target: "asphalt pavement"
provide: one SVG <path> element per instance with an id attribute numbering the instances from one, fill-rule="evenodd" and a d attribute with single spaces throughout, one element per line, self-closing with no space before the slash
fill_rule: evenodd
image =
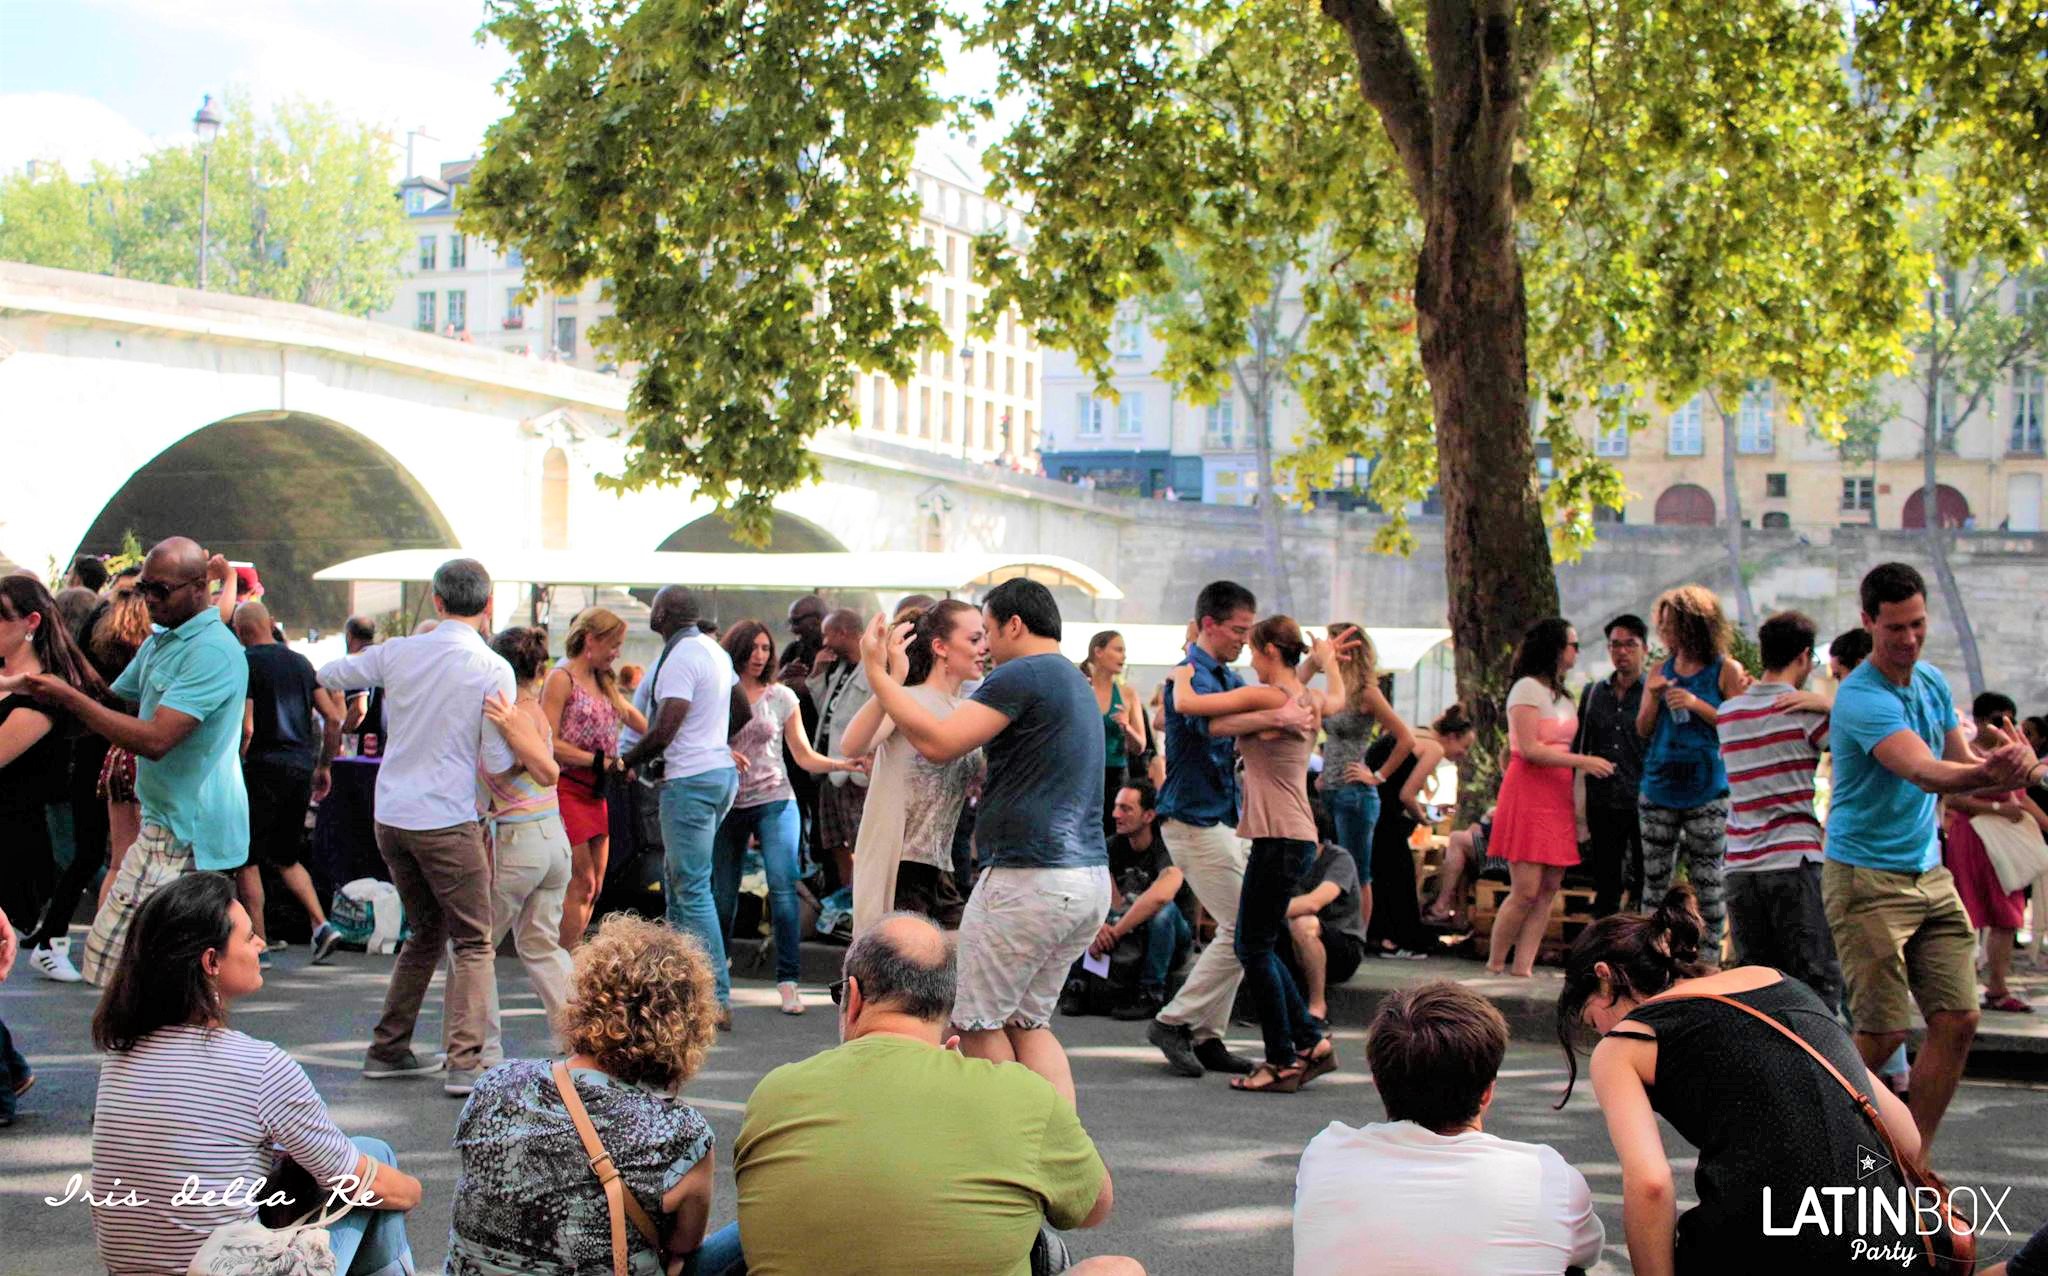
<path id="1" fill-rule="evenodd" d="M 1291 1271 L 1290 1209 L 1296 1164 L 1304 1143 L 1334 1120 L 1358 1125 L 1382 1116 L 1363 1063 L 1363 1023 L 1339 1023 L 1340 1070 L 1294 1096 L 1229 1093 L 1220 1076 L 1191 1081 L 1170 1075 L 1143 1039 L 1143 1026 L 1090 1017 L 1056 1024 L 1073 1058 L 1083 1118 L 1116 1178 L 1117 1212 L 1102 1230 L 1069 1236 L 1077 1255 L 1124 1252 L 1157 1273 L 1228 1276 Z M 427 1199 L 407 1220 L 421 1272 L 438 1272 L 444 1260 L 456 1163 L 449 1142 L 461 1101 L 443 1095 L 436 1080 L 367 1082 L 356 1071 L 380 1002 L 391 959 L 343 952 L 326 968 L 309 968 L 303 946 L 279 954 L 262 990 L 234 1008 L 234 1027 L 285 1046 L 307 1069 L 343 1129 L 388 1139 L 405 1168 L 426 1182 Z M 87 1208 L 45 1205 L 73 1173 L 87 1172 L 97 1061 L 87 1039 L 94 990 L 47 982 L 20 965 L 0 991 L 0 1013 L 40 1077 L 14 1127 L 0 1131 L 0 1275 L 97 1271 Z M 1939 1165 L 1950 1181 L 2011 1187 L 2001 1216 L 2022 1235 L 2048 1218 L 2048 1109 L 2040 1083 L 1974 1078 L 1962 1087 L 1941 1133 Z M 726 1159 L 754 1082 L 772 1067 L 833 1046 L 834 1014 L 821 985 L 805 986 L 808 1015 L 782 1016 L 771 983 L 736 980 L 735 1032 L 722 1037 L 685 1094 L 712 1121 L 720 1148 L 713 1225 L 734 1217 L 733 1182 Z M 1519 1040 L 1511 1049 L 1485 1128 L 1504 1137 L 1551 1143 L 1588 1177 L 1610 1242 L 1600 1272 L 1629 1272 L 1620 1219 L 1619 1171 L 1588 1087 L 1561 1112 L 1552 1108 L 1564 1085 L 1559 1049 Z M 548 1051 L 539 1005 L 515 960 L 498 961 L 508 1051 L 538 1056 Z M 433 1043 L 440 1029 L 438 982 L 420 1022 L 420 1042 Z M 1667 1129 L 1683 1194 L 1690 1190 L 1691 1150 Z M 2001 1232 L 1985 1238 L 1987 1254 L 2008 1250 L 2017 1240 Z M 1253 1053 L 1256 1033 L 1240 1027 L 1232 1037 L 1237 1049 Z"/>

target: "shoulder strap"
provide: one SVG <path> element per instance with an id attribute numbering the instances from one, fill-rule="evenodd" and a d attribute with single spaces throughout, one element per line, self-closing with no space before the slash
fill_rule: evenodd
<path id="1" fill-rule="evenodd" d="M 617 1168 L 602 1143 L 576 1090 L 566 1061 L 558 1060 L 552 1064 L 552 1074 L 565 1107 L 575 1127 L 593 1172 L 599 1180 L 606 1195 L 610 1219 L 614 1276 L 628 1276 L 626 1222 L 629 1216 L 635 1228 L 653 1249 L 665 1269 L 667 1258 L 655 1225 L 631 1193 L 627 1191 Z"/>
<path id="2" fill-rule="evenodd" d="M 1745 1003 L 1720 994 L 1698 992 L 1664 993 L 1654 1000 L 1672 1000 L 1689 999 L 1708 1000 L 1731 1006 L 1766 1024 L 1796 1044 L 1809 1055 L 1848 1092 L 1859 1109 L 1883 1141 L 1894 1163 L 1904 1168 L 1908 1163 L 1903 1159 L 1875 1104 L 1862 1088 L 1849 1081 L 1827 1057 L 1797 1033 L 1773 1017 Z"/>

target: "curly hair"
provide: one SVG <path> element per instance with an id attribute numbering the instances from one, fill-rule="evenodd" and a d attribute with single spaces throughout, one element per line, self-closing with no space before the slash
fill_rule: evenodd
<path id="1" fill-rule="evenodd" d="M 1705 665 L 1716 665 L 1731 645 L 1732 630 L 1714 594 L 1701 585 L 1686 585 L 1666 591 L 1657 599 L 1651 613 L 1660 631 L 1669 626 L 1675 655 L 1681 655 Z"/>
<path id="2" fill-rule="evenodd" d="M 606 915 L 595 933 L 575 951 L 572 994 L 554 1024 L 559 1042 L 568 1053 L 588 1055 L 608 1074 L 620 1080 L 674 1089 L 697 1073 L 715 1036 L 716 1005 L 711 969 L 702 949 L 694 939 L 628 912 Z"/>
<path id="3" fill-rule="evenodd" d="M 102 666 L 123 670 L 151 634 L 151 623 L 146 603 L 138 592 L 131 591 L 124 596 L 116 595 L 98 616 L 88 637 L 88 651 Z"/>

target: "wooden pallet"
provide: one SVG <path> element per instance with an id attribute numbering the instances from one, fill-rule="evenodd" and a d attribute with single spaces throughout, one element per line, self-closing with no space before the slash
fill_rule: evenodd
<path id="1" fill-rule="evenodd" d="M 1561 953 L 1594 919 L 1592 911 L 1595 893 L 1591 888 L 1563 887 L 1553 898 L 1549 920 L 1545 930 L 1543 960 L 1551 960 L 1553 949 Z M 1482 879 L 1475 887 L 1471 919 L 1475 934 L 1489 936 L 1500 907 L 1510 892 L 1509 884 Z"/>

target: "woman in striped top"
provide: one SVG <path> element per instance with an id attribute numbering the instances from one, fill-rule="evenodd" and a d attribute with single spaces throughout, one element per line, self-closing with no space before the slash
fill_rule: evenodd
<path id="1" fill-rule="evenodd" d="M 556 786 L 560 773 L 539 692 L 547 661 L 546 634 L 538 628 L 510 628 L 498 633 L 490 645 L 513 668 L 517 699 L 509 705 L 498 696 L 484 706 L 485 716 L 496 725 L 521 765 L 498 776 L 479 771 L 480 804 L 489 830 L 492 853 L 493 952 L 508 933 L 551 1022 L 567 1000 L 572 962 L 561 941 L 563 906 L 572 873 L 572 852 L 559 812 Z M 495 979 L 486 981 L 487 1025 L 481 1059 L 486 1069 L 505 1059 Z M 475 1080 L 451 1073 L 443 1084 L 448 1093 L 467 1093 L 466 1084 Z"/>
<path id="2" fill-rule="evenodd" d="M 339 1274 L 384 1276 L 413 1270 L 402 1215 L 422 1199 L 419 1181 L 397 1169 L 390 1147 L 378 1139 L 346 1136 L 335 1124 L 302 1067 L 279 1048 L 226 1027 L 227 1006 L 261 987 L 260 942 L 226 875 L 194 872 L 162 888 L 139 909 L 93 1021 L 94 1044 L 108 1054 L 101 1068 L 94 1113 L 91 1181 L 93 1222 L 99 1257 L 113 1276 L 181 1276 L 211 1231 L 257 1217 L 257 1203 L 287 1187 L 280 1181 L 286 1162 L 311 1180 L 312 1189 L 293 1192 L 292 1217 L 326 1205 L 338 1191 L 361 1203 L 328 1228 Z"/>

